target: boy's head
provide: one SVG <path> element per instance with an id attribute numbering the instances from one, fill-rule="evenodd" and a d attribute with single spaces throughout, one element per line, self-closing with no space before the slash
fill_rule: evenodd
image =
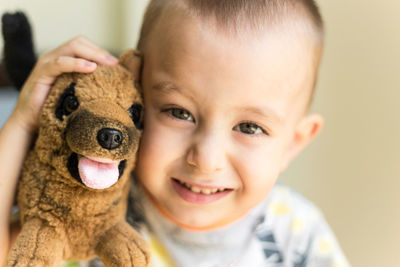
<path id="1" fill-rule="evenodd" d="M 323 21 L 318 8 L 314 0 L 259 0 L 245 1 L 223 0 L 216 1 L 212 0 L 151 0 L 143 20 L 139 41 L 137 46 L 141 50 L 145 50 L 147 41 L 152 31 L 160 21 L 167 24 L 172 22 L 170 15 L 174 17 L 174 11 L 178 10 L 186 15 L 200 20 L 204 23 L 215 29 L 220 33 L 232 38 L 246 39 L 256 38 L 268 31 L 270 32 L 277 31 L 284 35 L 286 34 L 296 36 L 301 39 L 309 41 L 313 65 L 313 83 L 308 93 L 307 109 L 311 103 L 316 82 L 318 69 L 322 53 L 324 34 L 324 30 Z M 182 25 L 171 25 L 171 31 L 175 27 L 179 27 Z"/>
<path id="2" fill-rule="evenodd" d="M 289 163 L 318 132 L 322 124 L 322 119 L 319 115 L 306 113 L 312 95 L 321 54 L 323 38 L 322 20 L 312 0 L 261 0 L 247 1 L 225 0 L 218 1 L 208 0 L 154 0 L 150 4 L 146 13 L 138 46 L 144 55 L 142 82 L 145 105 L 145 128 L 142 138 L 137 168 L 138 177 L 144 187 L 162 210 L 179 223 L 196 227 L 205 227 L 227 222 L 244 214 L 267 196 L 278 176 Z"/>

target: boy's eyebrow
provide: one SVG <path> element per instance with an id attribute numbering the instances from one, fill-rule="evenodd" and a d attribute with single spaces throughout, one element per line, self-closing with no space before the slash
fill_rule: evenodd
<path id="1" fill-rule="evenodd" d="M 181 91 L 177 86 L 170 82 L 159 82 L 153 86 L 153 88 L 159 91 L 167 92 L 171 91 L 175 91 L 175 90 L 180 92 Z"/>
<path id="2" fill-rule="evenodd" d="M 154 89 L 161 92 L 162 93 L 169 93 L 175 91 L 191 99 L 192 100 L 194 100 L 194 97 L 174 84 L 170 82 L 159 82 L 153 86 L 153 90 Z"/>
<path id="3" fill-rule="evenodd" d="M 282 116 L 279 115 L 274 109 L 267 107 L 242 107 L 244 108 L 239 108 L 240 112 L 248 113 L 252 113 L 259 116 L 263 117 L 271 121 L 278 123 L 282 122 Z"/>

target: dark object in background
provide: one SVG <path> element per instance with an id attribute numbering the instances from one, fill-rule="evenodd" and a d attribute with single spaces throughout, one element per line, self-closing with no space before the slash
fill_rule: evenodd
<path id="1" fill-rule="evenodd" d="M 35 65 L 37 59 L 35 54 L 30 24 L 26 16 L 21 12 L 17 12 L 15 13 L 5 13 L 2 17 L 2 31 L 4 42 L 4 47 L 3 56 L 4 66 L 8 75 L 9 79 L 19 91 Z"/>
<path id="2" fill-rule="evenodd" d="M 11 82 L 10 82 L 8 77 L 7 76 L 4 64 L 3 62 L 0 62 L 0 91 L 3 88 L 9 87 L 11 86 Z"/>

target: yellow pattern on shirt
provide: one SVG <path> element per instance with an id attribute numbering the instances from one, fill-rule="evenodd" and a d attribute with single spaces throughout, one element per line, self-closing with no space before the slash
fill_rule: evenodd
<path id="1" fill-rule="evenodd" d="M 153 236 L 151 236 L 148 242 L 150 250 L 151 256 L 151 260 L 150 267 L 175 267 L 175 265 L 163 245 Z"/>

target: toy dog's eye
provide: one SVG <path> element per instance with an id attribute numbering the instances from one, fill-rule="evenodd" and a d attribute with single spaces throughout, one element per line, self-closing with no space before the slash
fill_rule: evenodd
<path id="1" fill-rule="evenodd" d="M 71 113 L 78 108 L 79 104 L 77 98 L 73 95 L 69 95 L 64 99 L 63 104 L 63 106 L 66 112 L 66 113 L 70 114 Z"/>
<path id="2" fill-rule="evenodd" d="M 137 129 L 143 129 L 142 114 L 142 109 L 143 111 L 142 105 L 138 104 L 133 104 L 128 110 L 131 118 Z"/>
<path id="3" fill-rule="evenodd" d="M 55 112 L 56 116 L 59 120 L 63 121 L 63 117 L 64 115 L 68 115 L 70 114 L 78 108 L 79 104 L 77 97 L 75 95 L 75 84 L 73 81 L 65 90 L 61 96 L 60 97 L 58 103 L 58 105 Z"/>

